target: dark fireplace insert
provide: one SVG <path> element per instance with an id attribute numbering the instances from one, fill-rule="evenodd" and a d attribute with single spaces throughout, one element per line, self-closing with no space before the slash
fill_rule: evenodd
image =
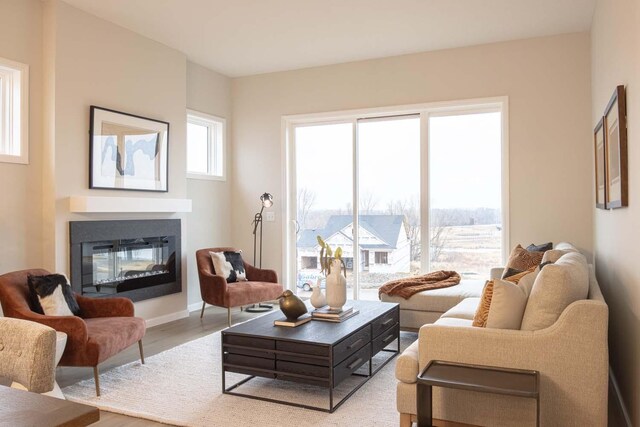
<path id="1" fill-rule="evenodd" d="M 71 267 L 71 283 L 74 291 L 84 296 L 97 297 L 124 296 L 136 301 L 181 292 L 180 255 L 180 220 L 129 220 L 107 221 L 70 221 Z"/>

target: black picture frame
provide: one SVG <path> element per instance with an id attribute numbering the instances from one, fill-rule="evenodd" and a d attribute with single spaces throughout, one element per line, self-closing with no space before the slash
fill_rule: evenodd
<path id="1" fill-rule="evenodd" d="M 626 99 L 625 87 L 620 84 L 615 90 L 605 110 L 603 121 L 603 126 L 605 134 L 606 183 L 607 187 L 606 192 L 606 209 L 614 209 L 628 206 L 628 175 L 627 142 Z"/>
<path id="2" fill-rule="evenodd" d="M 168 192 L 168 166 L 169 134 L 170 124 L 167 122 L 91 105 L 90 109 L 89 154 L 89 189 L 96 189 L 159 192 Z"/>

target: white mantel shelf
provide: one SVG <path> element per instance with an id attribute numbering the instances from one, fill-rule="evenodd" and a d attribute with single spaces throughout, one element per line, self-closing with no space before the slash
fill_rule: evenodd
<path id="1" fill-rule="evenodd" d="M 137 197 L 107 197 L 85 196 L 71 196 L 69 199 L 70 212 L 79 213 L 134 213 L 138 212 L 155 213 L 167 213 L 192 212 L 192 199 L 180 199 Z"/>

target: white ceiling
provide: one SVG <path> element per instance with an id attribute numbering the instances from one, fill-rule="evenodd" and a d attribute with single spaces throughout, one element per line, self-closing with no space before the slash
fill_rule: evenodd
<path id="1" fill-rule="evenodd" d="M 595 0 L 63 0 L 71 5 L 184 52 L 190 60 L 232 77 L 295 69 L 426 51 L 557 34 L 586 31 L 590 28 Z"/>

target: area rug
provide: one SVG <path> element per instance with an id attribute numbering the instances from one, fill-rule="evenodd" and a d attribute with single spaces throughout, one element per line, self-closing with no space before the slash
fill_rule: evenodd
<path id="1" fill-rule="evenodd" d="M 376 374 L 332 414 L 224 394 L 221 391 L 220 340 L 222 335 L 218 332 L 147 358 L 145 365 L 135 362 L 115 368 L 100 375 L 101 396 L 96 398 L 93 378 L 64 388 L 63 392 L 68 400 L 93 405 L 102 410 L 179 426 L 264 426 L 268 427 L 291 426 L 301 427 L 322 426 L 397 426 L 399 418 L 395 405 L 396 381 L 394 375 L 395 358 Z M 265 397 L 274 398 L 315 406 L 326 406 L 328 402 L 328 391 L 314 386 L 269 379 L 255 378 L 238 388 L 242 392 Z M 337 399 L 345 395 L 354 381 L 361 381 L 355 376 L 340 385 L 336 391 Z M 401 333 L 401 348 L 404 348 L 417 338 L 417 334 Z M 238 374 L 226 374 L 227 387 L 246 377 Z M 377 357 L 374 367 L 382 361 Z"/>

